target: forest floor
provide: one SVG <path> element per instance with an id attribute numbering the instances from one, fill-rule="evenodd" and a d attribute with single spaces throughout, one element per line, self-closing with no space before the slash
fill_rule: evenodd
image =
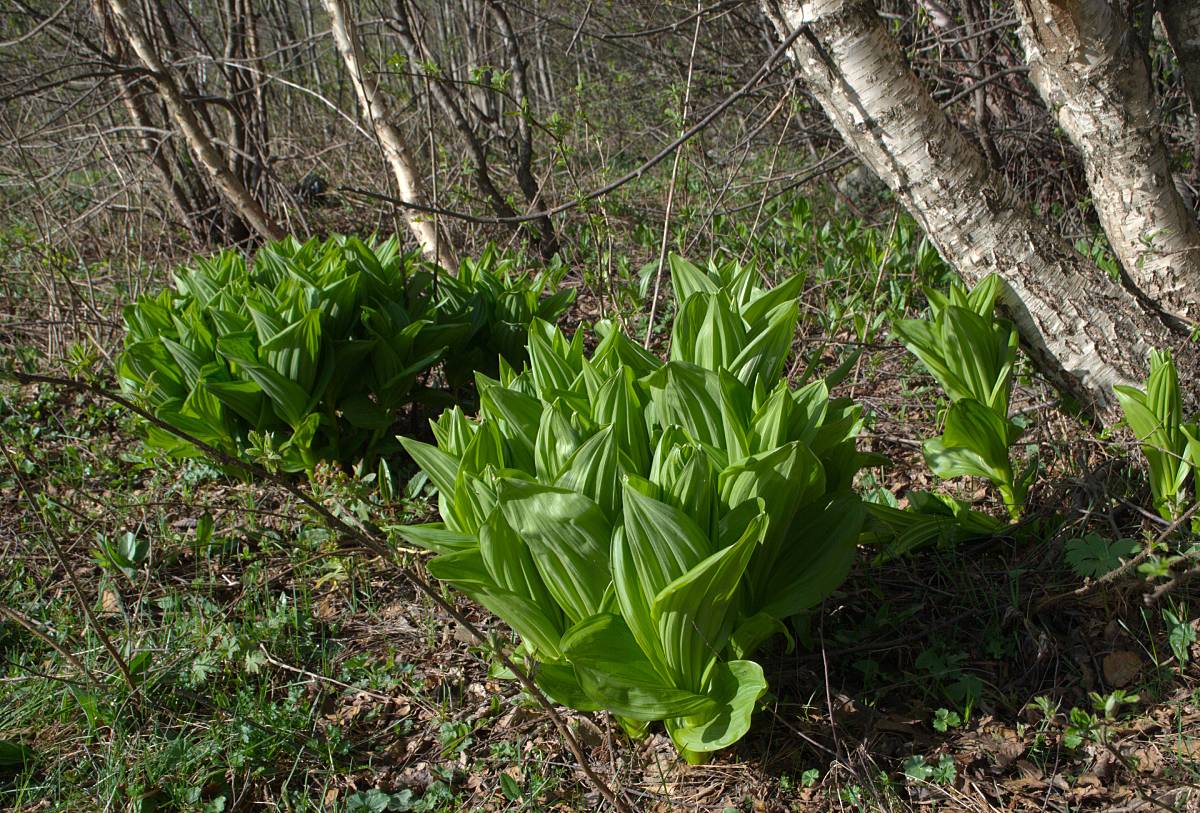
<path id="1" fill-rule="evenodd" d="M 109 401 L 57 388 L 2 386 L 0 400 L 0 809 L 178 811 L 577 811 L 603 807 L 544 713 L 514 684 L 491 678 L 486 649 L 413 589 L 404 572 L 422 567 L 416 551 L 398 568 L 342 543 L 286 492 L 270 484 L 235 482 L 202 461 L 168 462 L 143 446 L 132 417 Z M 848 581 L 816 612 L 789 652 L 781 641 L 762 656 L 771 690 L 747 738 L 701 767 L 683 764 L 662 732 L 631 743 L 606 716 L 564 712 L 595 771 L 644 811 L 927 810 L 1200 810 L 1200 667 L 1194 620 L 1200 603 L 1182 571 L 1195 540 L 1151 517 L 1141 461 L 1123 433 L 1100 432 L 1064 410 L 1039 378 L 1024 373 L 1014 399 L 1043 468 L 1024 519 L 1001 537 L 881 562 L 865 547 Z M 944 283 L 944 273 L 925 270 L 915 242 L 899 239 L 893 229 L 822 239 L 867 267 L 885 253 L 874 276 L 851 285 L 855 267 L 811 263 L 801 352 L 861 345 L 865 352 L 839 392 L 862 402 L 869 418 L 863 446 L 889 455 L 893 465 L 869 472 L 859 485 L 876 499 L 929 487 L 947 489 L 998 515 L 996 498 L 980 483 L 936 483 L 921 458 L 920 442 L 937 433 L 938 391 L 887 332 L 887 319 L 922 310 L 918 285 Z M 104 378 L 118 343 L 120 288 L 104 289 L 70 319 L 95 317 L 96 350 L 69 352 L 48 320 L 44 288 L 17 282 L 10 266 L 6 283 L 4 350 L 21 364 L 63 358 L 73 374 Z M 328 508 L 383 526 L 431 518 L 430 493 L 417 482 L 386 504 L 369 478 L 327 471 L 310 486 Z M 574 275 L 582 294 L 569 326 L 605 308 L 587 275 Z M 1123 551 L 1146 550 L 1142 567 L 1101 582 Z M 461 597 L 452 597 L 480 628 L 506 634 L 501 624 Z M 105 552 L 148 548 L 144 566 L 124 569 Z"/>

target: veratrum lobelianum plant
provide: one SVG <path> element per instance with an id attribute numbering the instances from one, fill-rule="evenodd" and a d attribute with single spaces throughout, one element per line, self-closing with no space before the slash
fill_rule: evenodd
<path id="1" fill-rule="evenodd" d="M 866 503 L 870 521 L 868 529 L 860 541 L 864 543 L 878 543 L 882 549 L 875 559 L 877 563 L 886 562 L 927 546 L 946 548 L 969 540 L 991 537 L 1003 531 L 1004 523 L 989 514 L 971 509 L 968 504 L 947 495 L 925 491 L 912 491 L 907 494 L 907 507 L 903 509 L 896 506 L 872 502 Z"/>
<path id="2" fill-rule="evenodd" d="M 1165 350 L 1152 350 L 1150 354 L 1150 372 L 1143 389 L 1119 385 L 1114 390 L 1124 414 L 1126 423 L 1138 439 L 1149 466 L 1151 491 L 1155 508 L 1165 520 L 1173 520 L 1187 507 L 1187 496 L 1184 487 L 1189 475 L 1200 462 L 1200 424 L 1183 422 L 1181 397 L 1177 370 L 1170 352 Z"/>
<path id="3" fill-rule="evenodd" d="M 1038 466 L 1035 457 L 1030 459 L 1021 474 L 1015 474 L 1008 449 L 1017 442 L 1023 430 L 1008 417 L 1018 342 L 1017 331 L 1010 321 L 995 316 L 994 307 L 1001 280 L 991 274 L 968 292 L 962 285 L 952 284 L 948 296 L 932 290 L 926 291 L 933 317 L 928 320 L 900 320 L 892 327 L 907 349 L 914 354 L 937 380 L 951 401 L 941 436 L 923 443 L 924 458 L 936 475 L 947 480 L 968 475 L 986 478 L 997 488 L 1008 511 L 1014 519 L 1019 516 Z"/>
<path id="4" fill-rule="evenodd" d="M 556 319 L 572 301 L 570 289 L 543 297 L 556 272 L 525 278 L 491 247 L 476 262 L 465 261 L 458 277 L 438 274 L 415 254 L 402 253 L 395 238 L 369 246 L 356 238 L 336 236 L 324 242 L 290 238 L 259 248 L 250 267 L 241 253 L 229 249 L 176 270 L 173 286 L 125 308 L 126 342 L 117 370 L 124 391 L 138 396 L 161 420 L 232 456 L 254 455 L 287 472 L 310 470 L 320 460 L 350 465 L 397 448 L 391 429 L 402 406 L 437 395 L 420 378 L 439 362 L 450 385 L 471 379 L 474 364 L 487 357 L 494 368 L 497 349 L 515 365 L 523 362 L 526 329 L 533 317 Z M 157 427 L 148 426 L 148 442 L 176 456 L 198 456 L 196 447 Z"/>
<path id="5" fill-rule="evenodd" d="M 535 322 L 529 334 L 529 366 L 519 373 L 503 363 L 498 381 L 479 376 L 481 409 L 474 421 L 455 407 L 432 424 L 437 445 L 401 440 L 436 486 L 442 522 L 396 529 L 408 542 L 437 552 L 428 569 L 504 619 L 521 638 L 519 653 L 531 660 L 539 686 L 556 701 L 579 710 L 609 710 L 633 736 L 661 720 L 683 756 L 695 762 L 744 736 L 757 700 L 767 689 L 762 668 L 749 657 L 791 617 L 818 605 L 847 576 L 865 513 L 851 486 L 856 470 L 876 460 L 856 450 L 861 410 L 846 399 L 832 399 L 822 379 L 793 390 L 783 378 L 798 320 L 798 280 L 765 291 L 751 270 L 730 264 L 705 271 L 673 256 L 670 268 L 678 306 L 667 363 L 648 353 L 608 322 L 597 326 L 602 340 L 588 358 L 582 329 L 570 339 L 546 322 Z"/>

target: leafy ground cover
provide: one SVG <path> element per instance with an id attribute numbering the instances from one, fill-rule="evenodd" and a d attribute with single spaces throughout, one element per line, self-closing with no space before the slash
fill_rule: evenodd
<path id="1" fill-rule="evenodd" d="M 21 810 L 446 810 L 585 810 L 601 804 L 544 714 L 514 683 L 492 677 L 486 649 L 383 562 L 339 539 L 272 482 L 236 483 L 202 460 L 168 462 L 142 445 L 130 415 L 97 397 L 41 386 L 3 386 L 0 408 L 0 659 L 0 808 Z M 1094 428 L 1057 407 L 1055 394 L 1017 361 L 1008 408 L 1022 430 L 1020 458 L 1035 452 L 1040 468 L 1020 520 L 995 536 L 884 560 L 868 546 L 790 652 L 780 638 L 757 654 L 770 689 L 746 736 L 702 766 L 688 766 L 662 731 L 636 743 L 606 714 L 567 714 L 593 768 L 644 810 L 1185 810 L 1193 806 L 1200 762 L 1200 694 L 1188 522 L 1171 529 L 1154 509 L 1143 458 L 1130 436 Z M 795 356 L 825 373 L 852 359 L 836 392 L 864 405 L 863 448 L 893 460 L 858 476 L 863 499 L 902 506 L 909 491 L 947 493 L 1006 524 L 1005 503 L 981 478 L 938 481 L 926 465 L 921 445 L 937 435 L 950 399 L 889 332 L 893 319 L 928 317 L 922 286 L 947 289 L 946 269 L 903 221 L 873 229 L 844 219 L 825 226 L 804 203 L 775 211 L 774 227 L 751 234 L 731 224 L 721 233 L 716 255 L 758 262 L 776 277 L 805 274 Z M 97 272 L 93 300 L 76 303 L 92 343 L 35 319 L 44 291 L 6 281 L 4 347 L 17 362 L 64 358 L 74 375 L 101 376 L 120 336 L 114 316 L 129 294 L 117 275 Z M 436 520 L 431 484 L 410 463 L 399 462 L 386 500 L 376 474 L 319 466 L 310 486 L 337 514 L 381 526 Z M 647 329 L 646 273 L 598 279 L 582 267 L 567 278 L 580 295 L 564 326 L 610 315 L 639 336 Z M 508 628 L 467 599 L 447 593 L 481 630 L 508 638 Z M 676 313 L 665 299 L 650 331 L 663 351 Z M 412 547 L 404 563 L 421 570 L 429 555 Z M 22 262 L 58 262 L 28 250 Z"/>

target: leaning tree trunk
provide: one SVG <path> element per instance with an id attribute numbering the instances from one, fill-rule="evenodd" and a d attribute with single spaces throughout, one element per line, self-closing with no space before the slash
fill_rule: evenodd
<path id="1" fill-rule="evenodd" d="M 364 115 L 373 127 L 385 156 L 392 169 L 402 201 L 427 208 L 429 203 L 413 157 L 397 128 L 391 123 L 385 100 L 374 79 L 363 72 L 354 24 L 347 11 L 343 0 L 322 0 L 330 18 L 333 37 L 344 62 Z M 429 215 L 409 207 L 404 207 L 403 215 L 426 257 L 453 273 L 458 267 L 452 248 Z"/>
<path id="2" fill-rule="evenodd" d="M 1084 259 L 1030 213 L 1030 209 L 948 119 L 909 68 L 878 15 L 873 0 L 762 0 L 762 6 L 782 37 L 805 25 L 791 52 L 808 86 L 845 140 L 891 188 L 948 261 L 969 284 L 994 271 L 1004 282 L 1004 303 L 1016 323 L 1028 352 L 1052 381 L 1102 415 L 1114 415 L 1113 385 L 1142 378 L 1149 346 L 1172 346 L 1176 338 L 1157 317 L 1142 310 L 1134 296 Z"/>
<path id="3" fill-rule="evenodd" d="M 1200 320 L 1200 228 L 1177 190 L 1153 105 L 1154 93 L 1145 56 L 1126 25 L 1107 0 L 1018 0 L 1019 36 L 1024 47 L 1032 81 L 1072 143 L 1081 153 L 1092 200 L 1114 253 L 1120 261 L 1129 281 L 1143 294 L 1173 316 L 1189 322 Z"/>
<path id="4" fill-rule="evenodd" d="M 541 187 L 532 170 L 533 146 L 533 135 L 530 123 L 533 116 L 530 97 L 527 69 L 517 36 L 506 11 L 496 0 L 483 0 L 487 7 L 504 41 L 509 60 L 509 67 L 513 80 L 512 88 L 513 98 L 517 106 L 516 117 L 516 130 L 517 150 L 515 171 L 518 184 L 527 203 L 533 209 L 545 209 L 545 204 Z M 542 216 L 537 221 L 540 232 L 540 246 L 543 257 L 548 260 L 559 251 L 558 237 L 549 216 Z"/>
<path id="5" fill-rule="evenodd" d="M 199 208 L 189 197 L 187 191 L 175 176 L 162 144 L 154 142 L 150 135 L 155 129 L 149 112 L 131 80 L 125 74 L 117 77 L 118 92 L 132 124 L 136 128 L 138 140 L 145 155 L 157 172 L 163 188 L 181 220 L 193 237 L 200 238 L 204 237 L 204 229 L 197 222 L 197 212 Z M 126 65 L 125 44 L 121 41 L 103 0 L 92 0 L 92 10 L 109 56 L 119 65 Z"/>
<path id="6" fill-rule="evenodd" d="M 108 0 L 109 6 L 124 32 L 135 54 L 148 72 L 193 155 L 209 174 L 214 184 L 229 205 L 259 234 L 268 239 L 281 239 L 284 233 L 237 177 L 232 174 L 223 158 L 197 117 L 196 110 L 183 92 L 173 67 L 165 63 L 129 12 L 125 0 Z"/>

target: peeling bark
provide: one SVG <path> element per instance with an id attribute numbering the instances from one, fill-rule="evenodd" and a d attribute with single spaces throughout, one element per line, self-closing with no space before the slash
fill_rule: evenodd
<path id="1" fill-rule="evenodd" d="M 1054 383 L 1106 418 L 1116 413 L 1112 385 L 1142 379 L 1149 347 L 1173 347 L 1176 338 L 1157 316 L 1144 312 L 1132 294 L 1082 258 L 1043 223 L 1033 217 L 1003 176 L 990 168 L 980 153 L 946 117 L 905 62 L 897 45 L 886 30 L 871 0 L 763 0 L 763 7 L 782 38 L 805 26 L 791 53 L 808 87 L 847 142 L 895 193 L 951 265 L 972 285 L 993 271 L 1004 281 L 1004 304 L 1017 325 L 1027 352 Z"/>
<path id="2" fill-rule="evenodd" d="M 413 157 L 397 128 L 391 123 L 385 100 L 374 79 L 363 72 L 354 24 L 347 11 L 343 0 L 322 0 L 330 17 L 332 33 L 354 88 L 364 115 L 371 123 L 396 181 L 401 200 L 427 207 L 429 202 Z M 453 273 L 457 270 L 458 264 L 451 246 L 428 215 L 405 206 L 403 216 L 426 257 Z"/>
<path id="3" fill-rule="evenodd" d="M 1018 0 L 1019 37 L 1024 47 L 1032 81 L 1067 136 L 1082 156 L 1093 203 L 1108 240 L 1131 282 L 1141 293 L 1173 316 L 1192 323 L 1200 319 L 1200 228 L 1177 190 L 1153 105 L 1154 93 L 1146 60 L 1131 32 L 1107 0 Z"/>

